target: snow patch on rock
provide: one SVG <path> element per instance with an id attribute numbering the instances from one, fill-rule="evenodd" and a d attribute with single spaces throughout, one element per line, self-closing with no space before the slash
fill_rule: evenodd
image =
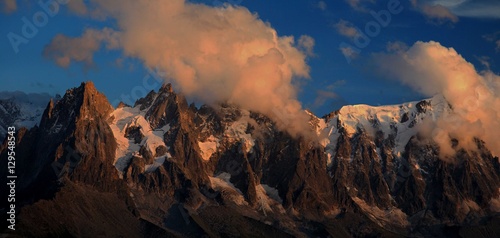
<path id="1" fill-rule="evenodd" d="M 407 215 L 399 209 L 394 207 L 383 210 L 376 206 L 372 206 L 368 205 L 365 201 L 357 197 L 353 197 L 353 201 L 367 214 L 370 219 L 378 224 L 383 227 L 387 224 L 397 225 L 401 227 L 406 227 L 410 225 Z"/>
<path id="2" fill-rule="evenodd" d="M 277 189 L 269 186 L 265 184 L 260 184 L 260 185 L 264 190 L 267 196 L 273 199 L 281 204 L 283 202 L 281 198 Z"/>
<path id="3" fill-rule="evenodd" d="M 245 199 L 242 192 L 234 186 L 235 185 L 230 182 L 231 174 L 227 173 L 224 172 L 215 177 L 209 176 L 211 187 L 214 190 L 222 193 L 222 196 L 226 196 L 228 197 L 230 201 L 232 201 L 236 204 L 242 206 L 247 206 L 248 204 L 245 200 Z"/>
<path id="4" fill-rule="evenodd" d="M 269 186 L 261 184 L 260 184 L 256 186 L 256 190 L 258 210 L 259 210 L 266 216 L 267 216 L 267 212 L 271 212 L 275 211 L 280 213 L 282 214 L 286 213 L 286 212 L 282 205 L 282 199 L 279 197 L 278 190 Z"/>
<path id="5" fill-rule="evenodd" d="M 207 138 L 205 142 L 198 142 L 199 147 L 200 149 L 201 157 L 206 161 L 208 161 L 212 155 L 212 154 L 216 152 L 219 145 L 219 139 L 215 138 L 212 134 L 211 136 Z"/>
<path id="6" fill-rule="evenodd" d="M 250 112 L 246 110 L 241 110 L 242 115 L 240 119 L 227 126 L 224 133 L 224 137 L 226 137 L 229 142 L 234 142 L 239 141 L 243 144 L 245 153 L 251 152 L 255 143 L 254 139 L 253 139 L 251 134 L 246 133 L 249 123 L 252 119 L 250 117 Z"/>
<path id="7" fill-rule="evenodd" d="M 494 212 L 499 212 L 500 214 L 500 195 L 497 198 L 492 198 L 490 201 L 490 210 Z M 500 193 L 500 188 L 498 188 L 498 189 L 499 195 Z"/>
<path id="8" fill-rule="evenodd" d="M 144 172 L 146 173 L 150 173 L 155 171 L 165 162 L 166 158 L 167 157 L 169 157 L 168 153 L 167 156 L 164 156 L 159 157 L 155 158 L 154 162 L 153 164 L 145 165 Z"/>
<path id="9" fill-rule="evenodd" d="M 144 116 L 146 111 L 140 111 L 139 107 L 123 107 L 115 110 L 111 115 L 113 119 L 109 126 L 112 130 L 117 143 L 117 148 L 115 155 L 114 165 L 118 171 L 123 172 L 126 167 L 134 156 L 140 156 L 138 152 L 143 145 L 154 155 L 156 153 L 156 149 L 160 146 L 166 146 L 164 142 L 163 135 L 170 129 L 169 124 L 163 127 L 155 130 L 152 129 L 149 123 Z M 135 141 L 126 137 L 127 128 L 136 127 L 140 128 L 141 133 L 144 137 L 140 143 L 135 143 Z M 154 169 L 158 168 L 157 164 L 161 162 L 163 165 L 164 160 L 171 157 L 168 151 L 166 156 L 155 158 L 155 162 L 144 170 L 150 172 Z"/>

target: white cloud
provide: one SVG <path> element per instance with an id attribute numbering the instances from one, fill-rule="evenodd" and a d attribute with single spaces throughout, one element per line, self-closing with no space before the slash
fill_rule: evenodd
<path id="1" fill-rule="evenodd" d="M 407 50 L 389 54 L 375 54 L 374 59 L 381 72 L 411 87 L 415 90 L 428 96 L 432 96 L 436 94 L 442 94 L 453 107 L 453 113 L 443 117 L 435 122 L 432 137 L 440 146 L 442 158 L 452 155 L 456 152 L 451 145 L 450 138 L 460 139 L 459 148 L 476 149 L 474 138 L 481 138 L 495 155 L 500 155 L 500 141 L 497 136 L 500 132 L 500 110 L 500 77 L 490 71 L 477 72 L 473 65 L 467 61 L 452 48 L 447 48 L 436 42 L 417 42 Z"/>
<path id="2" fill-rule="evenodd" d="M 494 0 L 462 0 L 458 1 L 448 0 L 435 1 L 445 5 L 455 14 L 459 16 L 481 18 L 493 18 L 497 19 L 500 18 L 500 1 Z"/>
<path id="3" fill-rule="evenodd" d="M 500 18 L 500 1 L 496 0 L 419 0 L 420 3 L 424 5 L 435 6 L 439 5 L 449 10 L 453 15 L 461 17 L 486 18 L 492 18 L 496 19 Z M 416 2 L 418 0 L 412 0 L 412 2 Z"/>

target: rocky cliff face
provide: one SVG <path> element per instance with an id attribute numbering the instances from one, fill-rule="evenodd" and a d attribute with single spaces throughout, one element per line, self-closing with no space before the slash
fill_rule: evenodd
<path id="1" fill-rule="evenodd" d="M 196 107 L 188 104 L 183 96 L 174 92 L 170 85 L 165 85 L 157 92 L 152 91 L 132 107 L 123 105 L 114 110 L 105 97 L 89 82 L 68 91 L 61 100 L 49 102 L 39 126 L 30 130 L 20 129 L 18 133 L 17 159 L 19 204 L 24 205 L 19 214 L 21 236 L 52 236 L 56 235 L 85 236 L 92 234 L 131 237 L 151 236 L 212 237 L 229 236 L 283 237 L 338 236 L 443 236 L 457 233 L 468 234 L 475 228 L 494 234 L 500 205 L 500 163 L 478 138 L 476 151 L 459 150 L 451 163 L 439 159 L 439 149 L 436 144 L 420 136 L 416 127 L 428 119 L 436 118 L 452 109 L 443 98 L 436 97 L 425 101 L 385 107 L 349 106 L 321 118 L 311 115 L 311 130 L 316 132 L 319 139 L 314 141 L 293 137 L 282 131 L 266 116 L 226 104 Z M 89 218 L 95 220 L 96 225 L 86 232 Z M 6 158 L 5 143 L 1 148 L 1 159 Z M 1 179 L 6 179 L 5 169 L 2 163 Z"/>

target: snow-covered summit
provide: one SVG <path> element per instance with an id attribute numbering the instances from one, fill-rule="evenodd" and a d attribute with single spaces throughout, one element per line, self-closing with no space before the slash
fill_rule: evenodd
<path id="1" fill-rule="evenodd" d="M 425 120 L 430 120 L 434 121 L 450 108 L 445 98 L 441 95 L 437 95 L 429 99 L 396 105 L 381 106 L 355 105 L 344 106 L 339 110 L 327 116 L 323 119 L 326 123 L 318 133 L 322 139 L 322 143 L 330 157 L 334 157 L 338 138 L 343 131 L 350 138 L 358 132 L 363 132 L 374 138 L 381 133 L 386 140 L 391 135 L 394 139 L 394 144 L 393 153 L 396 157 L 400 156 L 410 139 L 418 133 L 418 126 Z"/>
<path id="2" fill-rule="evenodd" d="M 395 130 L 390 126 L 396 126 L 397 129 L 411 128 L 425 117 L 430 116 L 435 119 L 441 115 L 441 114 L 448 106 L 443 96 L 439 95 L 423 101 L 418 101 L 395 105 L 382 106 L 356 105 L 345 106 L 340 109 L 337 118 L 341 121 L 341 125 L 345 128 L 348 134 L 354 134 L 359 128 L 369 133 L 373 133 L 373 129 L 377 129 L 383 132 L 385 136 L 391 134 Z"/>

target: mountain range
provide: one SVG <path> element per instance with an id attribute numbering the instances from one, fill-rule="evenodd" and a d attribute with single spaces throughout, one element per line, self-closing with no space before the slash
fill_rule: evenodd
<path id="1" fill-rule="evenodd" d="M 452 161 L 440 159 L 438 144 L 420 133 L 419 125 L 452 112 L 454 108 L 440 95 L 425 100 L 397 105 L 376 107 L 365 105 L 346 106 L 323 117 L 308 112 L 310 129 L 317 139 L 293 136 L 278 128 L 276 123 L 263 114 L 243 109 L 228 103 L 197 106 L 188 103 L 183 95 L 175 92 L 169 83 L 131 105 L 120 104 L 114 109 L 103 94 L 97 91 L 91 81 L 67 91 L 63 97 L 49 100 L 38 118 L 36 111 L 23 118 L 6 107 L 6 101 L 0 101 L 0 126 L 5 136 L 5 127 L 16 125 L 16 198 L 17 216 L 16 232 L 5 228 L 4 233 L 16 237 L 283 237 L 500 237 L 500 162 L 479 137 L 474 150 L 457 149 Z M 7 184 L 7 162 L 0 163 L 0 183 Z M 7 161 L 8 144 L 6 138 L 0 148 L 0 161 Z M 2 215 L 10 205 L 2 198 Z M 31 123 L 11 124 L 20 118 Z M 8 189 L 1 189 L 1 197 L 7 197 Z M 20 108 L 10 100 L 9 108 Z M 453 140 L 455 146 L 461 141 Z"/>
<path id="2" fill-rule="evenodd" d="M 48 102 L 53 97 L 45 93 L 26 93 L 18 91 L 12 92 L 3 91 L 5 92 L 0 92 L 0 141 L 3 141 L 6 135 L 8 125 L 9 126 L 24 127 L 29 128 L 34 127 L 40 120 L 43 112 Z M 59 95 L 55 97 L 61 97 Z"/>

